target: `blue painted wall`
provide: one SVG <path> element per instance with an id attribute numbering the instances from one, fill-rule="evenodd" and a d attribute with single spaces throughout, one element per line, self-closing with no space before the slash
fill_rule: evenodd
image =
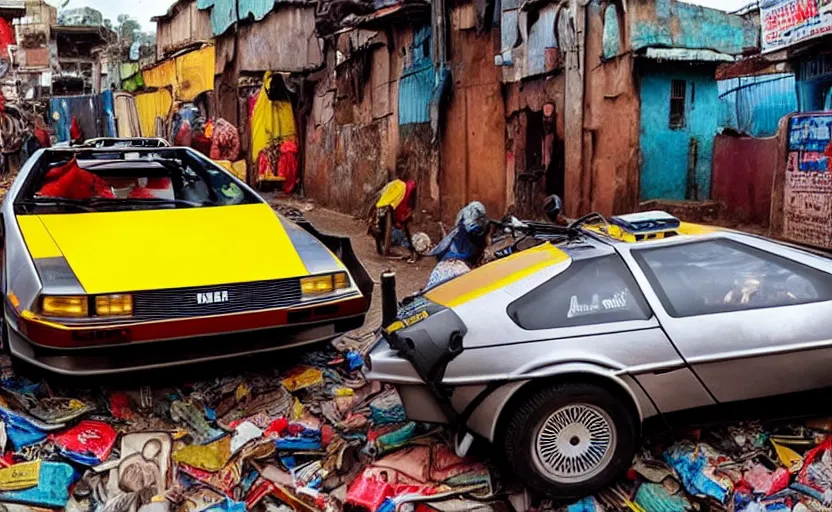
<path id="1" fill-rule="evenodd" d="M 620 19 L 616 4 L 610 4 L 605 8 L 604 15 L 604 25 L 602 45 L 603 47 L 603 55 L 605 59 L 610 59 L 617 56 L 621 53 L 621 40 Z"/>
<path id="2" fill-rule="evenodd" d="M 435 83 L 435 76 L 433 63 L 430 56 L 431 38 L 431 26 L 425 26 L 414 30 L 413 41 L 408 51 L 408 60 L 399 82 L 399 124 L 402 125 L 429 122 L 429 107 Z"/>
<path id="3" fill-rule="evenodd" d="M 628 3 L 631 50 L 635 51 L 649 47 L 665 47 L 699 49 L 706 48 L 729 54 L 741 54 L 744 48 L 757 47 L 760 29 L 753 21 L 719 11 L 673 0 L 635 0 Z"/>
<path id="4" fill-rule="evenodd" d="M 677 200 L 704 200 L 710 198 L 713 143 L 719 124 L 720 101 L 713 67 L 693 68 L 685 66 L 670 66 L 642 71 L 641 76 L 641 124 L 640 143 L 642 155 L 642 166 L 640 176 L 640 200 L 660 199 Z M 671 87 L 672 80 L 682 80 L 686 81 L 685 124 L 682 129 L 671 129 L 669 124 Z M 695 174 L 696 192 L 695 196 L 688 197 L 688 157 L 691 138 L 696 138 L 698 145 L 698 157 Z"/>

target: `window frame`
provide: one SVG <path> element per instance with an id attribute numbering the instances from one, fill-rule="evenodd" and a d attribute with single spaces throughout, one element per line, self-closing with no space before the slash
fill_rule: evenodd
<path id="1" fill-rule="evenodd" d="M 569 329 L 576 329 L 632 322 L 643 322 L 652 320 L 655 315 L 643 291 L 629 266 L 617 252 L 585 258 L 575 259 L 567 269 L 526 293 L 509 304 L 506 309 L 507 314 L 514 324 L 525 331 L 534 332 Z M 539 295 L 545 295 L 553 292 L 550 290 L 568 285 L 594 264 L 602 263 L 608 261 L 614 261 L 618 266 L 617 270 L 621 279 L 621 283 L 626 286 L 636 306 L 643 314 L 637 317 L 610 319 L 609 315 L 594 315 L 578 316 L 571 319 L 565 317 L 559 321 L 559 325 L 533 326 L 518 317 L 517 312 L 526 307 L 528 302 L 537 302 Z M 631 310 L 623 310 L 620 314 L 631 313 Z"/>
<path id="2" fill-rule="evenodd" d="M 669 317 L 680 320 L 685 319 L 718 315 L 740 313 L 750 313 L 785 307 L 814 304 L 832 301 L 832 274 L 823 270 L 788 257 L 727 237 L 718 237 L 666 245 L 631 249 L 630 253 L 637 267 L 643 274 L 661 306 Z M 680 313 L 669 297 L 653 269 L 647 261 L 644 255 L 651 252 L 665 251 L 701 244 L 721 244 L 744 254 L 775 265 L 796 275 L 809 279 L 813 284 L 817 282 L 812 276 L 825 278 L 827 283 L 824 289 L 816 290 L 821 297 L 817 300 L 803 301 L 790 304 L 783 304 L 735 308 L 727 307 L 717 311 L 699 311 L 692 313 Z"/>
<path id="3" fill-rule="evenodd" d="M 669 116 L 669 128 L 672 130 L 681 130 L 685 128 L 687 119 L 687 97 L 688 83 L 686 80 L 672 79 L 670 83 Z M 680 111 L 674 112 L 674 106 L 678 110 L 678 105 L 682 105 Z M 681 89 L 681 96 L 679 93 L 677 89 Z"/>

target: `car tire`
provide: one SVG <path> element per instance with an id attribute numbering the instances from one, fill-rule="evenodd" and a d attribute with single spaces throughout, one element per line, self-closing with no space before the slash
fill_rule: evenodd
<path id="1" fill-rule="evenodd" d="M 635 451 L 637 439 L 636 418 L 624 402 L 600 386 L 579 383 L 556 385 L 535 391 L 511 412 L 502 437 L 503 452 L 510 470 L 531 490 L 562 500 L 577 499 L 596 493 L 611 483 L 631 465 Z"/>

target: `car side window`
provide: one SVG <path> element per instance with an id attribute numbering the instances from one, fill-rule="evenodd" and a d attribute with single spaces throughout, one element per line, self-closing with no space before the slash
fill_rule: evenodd
<path id="1" fill-rule="evenodd" d="M 795 305 L 832 300 L 832 275 L 777 255 L 729 239 L 719 239 L 650 249 L 634 250 L 633 254 L 668 313 L 677 318 Z"/>
<path id="2" fill-rule="evenodd" d="M 245 195 L 242 189 L 227 175 L 217 170 L 209 168 L 207 171 L 211 180 L 212 187 L 219 200 L 220 204 L 227 205 L 234 205 L 239 204 L 244 201 Z"/>
<path id="3" fill-rule="evenodd" d="M 567 270 L 511 304 L 508 308 L 508 314 L 519 327 L 528 330 L 540 330 L 648 319 L 653 315 L 632 275 L 618 255 L 611 255 L 598 258 L 575 260 Z"/>

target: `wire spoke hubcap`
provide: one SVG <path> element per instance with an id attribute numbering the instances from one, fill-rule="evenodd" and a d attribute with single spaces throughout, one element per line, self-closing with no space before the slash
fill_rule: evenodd
<path id="1" fill-rule="evenodd" d="M 616 445 L 616 436 L 612 420 L 606 412 L 592 405 L 586 404 L 575 404 L 560 408 L 539 424 L 534 437 L 533 458 L 538 469 L 552 480 L 561 483 L 575 483 L 584 481 L 597 475 L 607 467 L 615 451 Z"/>

